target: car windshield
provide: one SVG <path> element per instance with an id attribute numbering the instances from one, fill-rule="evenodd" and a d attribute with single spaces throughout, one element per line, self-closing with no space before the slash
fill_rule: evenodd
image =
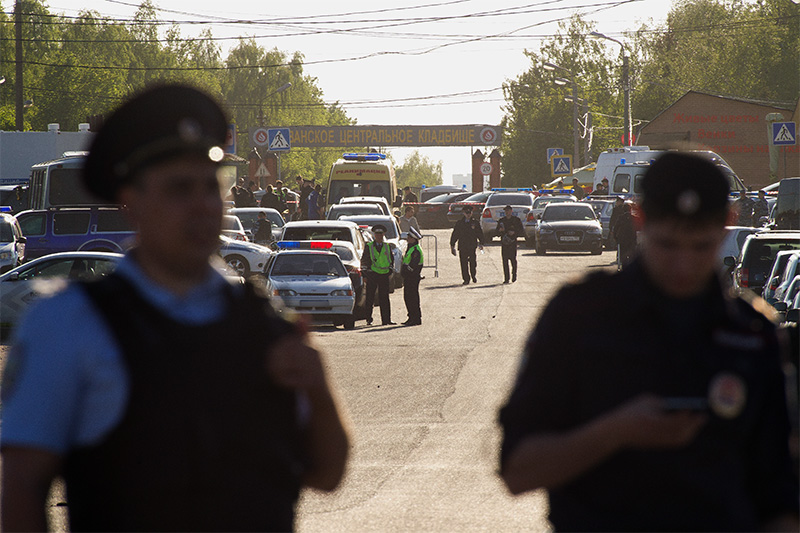
<path id="1" fill-rule="evenodd" d="M 355 259 L 353 252 L 351 249 L 345 246 L 333 246 L 332 251 L 336 253 L 342 261 L 351 261 Z"/>
<path id="2" fill-rule="evenodd" d="M 551 205 L 543 212 L 542 221 L 563 221 L 578 220 L 582 221 L 587 220 L 597 220 L 591 206 L 585 205 Z"/>
<path id="3" fill-rule="evenodd" d="M 342 241 L 353 242 L 351 229 L 346 227 L 327 227 L 323 226 L 305 227 L 300 226 L 298 227 L 286 227 L 284 231 L 283 240 L 295 241 L 306 240 Z"/>
<path id="4" fill-rule="evenodd" d="M 235 230 L 240 231 L 243 229 L 240 221 L 238 217 L 229 215 L 227 215 L 222 217 L 222 229 L 227 230 Z"/>
<path id="5" fill-rule="evenodd" d="M 552 203 L 556 203 L 563 202 L 572 201 L 572 199 L 567 197 L 553 197 L 543 196 L 536 199 L 533 205 L 533 209 L 540 208 L 544 208 L 547 204 Z"/>
<path id="6" fill-rule="evenodd" d="M 0 223 L 0 242 L 6 243 L 13 242 L 14 238 L 12 229 L 11 224 L 5 223 Z"/>
<path id="7" fill-rule="evenodd" d="M 258 211 L 244 211 L 242 212 L 236 212 L 236 216 L 240 221 L 242 225 L 245 229 L 252 230 L 258 217 Z M 270 222 L 272 227 L 276 227 L 278 228 L 283 227 L 284 221 L 278 212 L 266 211 L 267 218 Z M 234 228 L 224 228 L 227 229 L 236 229 Z"/>
<path id="8" fill-rule="evenodd" d="M 530 206 L 532 202 L 532 196 L 528 194 L 511 194 L 505 193 L 503 194 L 493 194 L 488 197 L 486 204 L 487 207 L 502 205 Z"/>
<path id="9" fill-rule="evenodd" d="M 484 192 L 473 194 L 464 199 L 459 201 L 466 202 L 486 202 L 487 199 L 490 193 Z"/>
<path id="10" fill-rule="evenodd" d="M 339 277 L 346 276 L 347 274 L 340 260 L 336 255 L 320 254 L 279 254 L 276 258 L 271 273 L 272 276 L 316 276 Z"/>
<path id="11" fill-rule="evenodd" d="M 387 222 L 387 218 L 376 218 L 361 216 L 353 216 L 346 219 L 361 226 L 368 226 L 371 232 L 372 227 L 377 224 L 383 224 L 386 228 L 385 239 L 395 239 L 399 238 L 396 225 L 390 218 Z"/>
<path id="12" fill-rule="evenodd" d="M 336 220 L 343 216 L 364 215 L 376 214 L 380 215 L 384 214 L 380 206 L 376 204 L 368 204 L 341 204 L 332 206 L 328 214 L 328 219 Z"/>
<path id="13" fill-rule="evenodd" d="M 446 194 L 441 194 L 433 197 L 425 201 L 425 203 L 443 203 L 453 196 L 453 193 L 444 193 Z"/>

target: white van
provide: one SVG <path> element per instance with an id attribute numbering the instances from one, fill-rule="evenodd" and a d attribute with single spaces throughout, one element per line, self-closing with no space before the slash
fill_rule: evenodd
<path id="1" fill-rule="evenodd" d="M 668 150 L 652 150 L 647 146 L 629 146 L 618 148 L 610 148 L 598 156 L 593 182 L 593 190 L 605 178 L 609 180 L 609 194 L 615 194 L 614 174 L 618 167 L 623 167 L 623 173 L 630 167 L 637 167 L 629 169 L 635 171 L 634 175 L 640 169 L 644 169 Z M 719 167 L 728 179 L 731 192 L 746 191 L 746 187 L 724 159 L 713 151 L 695 150 L 686 152 L 706 158 Z M 631 183 L 635 188 L 625 187 L 629 194 L 638 194 L 639 192 L 635 186 L 635 179 L 631 179 Z"/>
<path id="2" fill-rule="evenodd" d="M 397 190 L 395 176 L 395 171 L 390 160 L 386 159 L 386 155 L 379 153 L 369 153 L 365 154 L 347 153 L 332 165 L 328 182 L 327 205 L 338 203 L 343 197 L 368 196 L 377 196 L 385 198 L 390 206 L 394 203 Z"/>

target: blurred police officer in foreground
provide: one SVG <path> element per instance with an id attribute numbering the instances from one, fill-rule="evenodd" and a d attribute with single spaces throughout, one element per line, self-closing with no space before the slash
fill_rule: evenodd
<path id="1" fill-rule="evenodd" d="M 2 530 L 46 530 L 45 501 L 52 478 L 64 475 L 71 528 L 77 531 L 202 530 L 233 531 L 293 529 L 294 505 L 302 485 L 332 491 L 342 478 L 349 442 L 318 353 L 301 328 L 278 317 L 268 302 L 249 285 L 232 284 L 208 262 L 218 250 L 222 207 L 217 171 L 227 122 L 220 107 L 205 94 L 183 85 L 165 85 L 146 90 L 117 109 L 94 139 L 84 170 L 87 187 L 105 201 L 123 203 L 138 229 L 138 246 L 125 256 L 114 274 L 98 282 L 74 286 L 35 305 L 17 332 L 3 382 L 2 483 Z"/>
<path id="2" fill-rule="evenodd" d="M 483 251 L 483 235 L 479 222 L 472 218 L 472 207 L 468 205 L 463 207 L 464 218 L 457 221 L 452 232 L 450 242 L 452 255 L 456 256 L 456 244 L 458 247 L 458 252 L 461 268 L 463 283 L 465 285 L 469 284 L 471 278 L 473 282 L 477 283 L 476 272 L 477 268 L 476 249 L 478 246 Z"/>
<path id="3" fill-rule="evenodd" d="M 408 319 L 402 324 L 408 326 L 421 325 L 421 311 L 419 291 L 419 287 L 424 260 L 423 253 L 418 241 L 422 238 L 421 234 L 416 228 L 410 227 L 407 234 L 408 246 L 402 262 L 402 274 L 404 282 L 404 299 L 408 315 Z"/>
<path id="4" fill-rule="evenodd" d="M 394 325 L 391 319 L 391 310 L 389 296 L 390 284 L 393 265 L 393 256 L 389 244 L 384 241 L 386 227 L 381 224 L 375 224 L 372 229 L 374 241 L 367 243 L 361 258 L 361 267 L 366 283 L 366 297 L 365 301 L 367 326 L 373 323 L 372 315 L 376 290 L 378 293 L 378 301 L 383 325 Z"/>
<path id="5" fill-rule="evenodd" d="M 584 282 L 563 287 L 545 309 L 525 349 L 526 359 L 513 392 L 499 416 L 504 430 L 500 475 L 514 495 L 543 487 L 549 490 L 550 520 L 558 531 L 716 531 L 797 530 L 798 490 L 788 448 L 789 426 L 782 368 L 782 338 L 773 323 L 760 311 L 766 305 L 759 300 L 752 304 L 730 295 L 718 277 L 714 265 L 729 214 L 727 179 L 712 163 L 687 154 L 669 153 L 655 161 L 642 181 L 643 241 L 640 257 L 621 273 L 592 273 Z M 580 324 L 581 335 L 575 335 L 575 324 Z"/>

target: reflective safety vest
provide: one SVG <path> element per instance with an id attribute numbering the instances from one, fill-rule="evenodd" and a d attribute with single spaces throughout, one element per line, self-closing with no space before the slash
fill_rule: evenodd
<path id="1" fill-rule="evenodd" d="M 418 243 L 414 245 L 409 247 L 406 253 L 403 258 L 402 263 L 405 265 L 409 265 L 411 260 L 412 255 L 415 249 L 419 251 L 419 264 L 421 267 L 424 263 L 423 258 L 423 253 L 421 248 Z"/>
<path id="2" fill-rule="evenodd" d="M 383 242 L 381 252 L 378 252 L 375 247 L 376 243 L 371 242 L 367 244 L 370 250 L 371 270 L 379 274 L 386 274 L 390 272 L 392 263 L 392 257 L 390 248 L 387 242 Z"/>

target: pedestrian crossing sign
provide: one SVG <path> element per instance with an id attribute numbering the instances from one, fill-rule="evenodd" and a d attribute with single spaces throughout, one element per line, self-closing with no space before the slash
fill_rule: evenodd
<path id="1" fill-rule="evenodd" d="M 796 131 L 796 122 L 774 122 L 772 125 L 772 143 L 774 146 L 795 145 L 797 144 Z"/>
<path id="2" fill-rule="evenodd" d="M 290 132 L 289 128 L 274 128 L 272 129 L 268 129 L 268 151 L 290 151 Z"/>
<path id="3" fill-rule="evenodd" d="M 554 177 L 572 176 L 572 164 L 570 155 L 561 155 L 551 157 L 551 176 Z"/>

